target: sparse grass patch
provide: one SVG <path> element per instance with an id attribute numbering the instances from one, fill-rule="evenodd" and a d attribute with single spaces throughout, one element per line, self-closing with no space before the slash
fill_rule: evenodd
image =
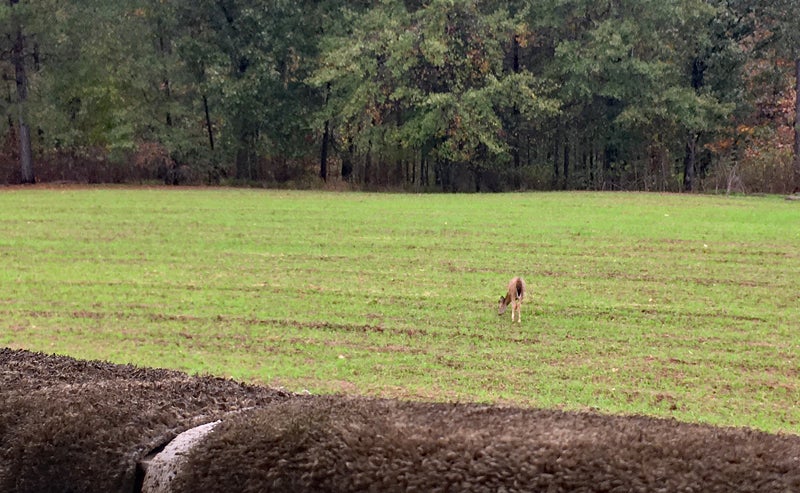
<path id="1" fill-rule="evenodd" d="M 800 213 L 797 204 L 770 197 L 722 197 L 645 194 L 562 193 L 477 195 L 401 195 L 213 189 L 88 188 L 84 189 L 7 189 L 0 194 L 0 345 L 206 373 L 312 392 L 341 392 L 410 398 L 514 403 L 523 405 L 671 416 L 684 420 L 800 432 L 798 339 L 800 290 Z M 494 304 L 513 274 L 525 276 L 531 295 L 523 307 L 523 323 L 511 325 L 508 316 L 497 317 Z"/>

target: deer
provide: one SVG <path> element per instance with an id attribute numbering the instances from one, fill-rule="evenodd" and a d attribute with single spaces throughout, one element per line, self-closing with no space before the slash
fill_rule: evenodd
<path id="1" fill-rule="evenodd" d="M 507 307 L 510 303 L 512 307 L 511 318 L 513 324 L 514 321 L 514 313 L 517 312 L 517 321 L 521 324 L 521 305 L 526 293 L 526 286 L 525 282 L 521 277 L 515 276 L 509 282 L 506 295 L 499 298 L 498 315 L 502 315 L 506 310 Z"/>

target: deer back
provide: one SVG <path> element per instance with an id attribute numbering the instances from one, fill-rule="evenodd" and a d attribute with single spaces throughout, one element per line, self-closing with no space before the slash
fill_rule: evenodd
<path id="1" fill-rule="evenodd" d="M 507 299 L 509 299 L 509 302 L 513 300 L 520 299 L 520 300 L 524 298 L 526 290 L 526 285 L 524 281 L 521 277 L 513 277 L 509 283 L 508 288 Z"/>

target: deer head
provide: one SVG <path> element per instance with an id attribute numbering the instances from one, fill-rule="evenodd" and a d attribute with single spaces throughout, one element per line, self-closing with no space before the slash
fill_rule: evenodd
<path id="1" fill-rule="evenodd" d="M 498 315 L 502 315 L 505 312 L 508 305 L 506 301 L 506 297 L 501 296 L 499 300 L 498 309 Z"/>

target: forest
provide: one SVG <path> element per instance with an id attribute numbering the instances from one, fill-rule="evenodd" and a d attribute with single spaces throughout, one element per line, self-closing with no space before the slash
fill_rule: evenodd
<path id="1" fill-rule="evenodd" d="M 800 141 L 796 119 L 800 108 L 800 18 L 795 0 L 392 0 L 339 2 L 324 0 L 9 0 L 0 7 L 0 68 L 5 86 L 0 146 L 0 184 L 69 182 L 86 183 L 250 184 L 279 187 L 425 191 L 618 190 L 790 193 L 800 185 Z"/>

